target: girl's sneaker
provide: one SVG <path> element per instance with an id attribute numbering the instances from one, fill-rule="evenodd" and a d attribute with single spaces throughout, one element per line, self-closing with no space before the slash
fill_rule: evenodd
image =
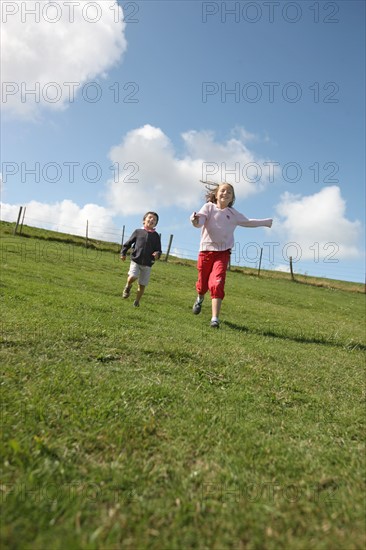
<path id="1" fill-rule="evenodd" d="M 219 320 L 213 319 L 212 321 L 211 319 L 210 326 L 213 328 L 219 328 Z"/>
<path id="2" fill-rule="evenodd" d="M 203 300 L 203 298 L 197 297 L 197 298 L 193 306 L 192 310 L 194 314 L 198 315 L 201 311 Z"/>

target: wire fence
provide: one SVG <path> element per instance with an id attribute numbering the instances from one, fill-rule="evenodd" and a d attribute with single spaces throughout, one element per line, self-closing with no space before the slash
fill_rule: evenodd
<path id="1" fill-rule="evenodd" d="M 230 265 L 232 267 L 247 267 L 258 271 L 258 276 L 261 270 L 274 271 L 282 271 L 290 273 L 296 264 L 295 270 L 298 274 L 349 281 L 364 282 L 364 270 L 355 268 L 348 265 L 325 265 L 320 262 L 313 262 L 310 274 L 297 263 L 292 261 L 292 257 L 281 257 L 279 253 L 275 254 L 255 243 L 248 243 L 257 246 L 254 256 L 247 255 L 243 257 L 241 243 L 236 243 L 232 251 Z M 114 226 L 91 224 L 86 220 L 76 225 L 60 221 L 36 218 L 28 215 L 26 208 L 20 207 L 14 233 L 22 234 L 24 225 L 33 227 L 81 237 L 85 239 L 86 245 L 92 241 L 115 244 L 118 250 L 132 233 L 136 229 L 125 225 L 118 229 Z M 198 246 L 192 249 L 192 243 L 184 242 L 184 233 L 180 234 L 178 239 L 173 235 L 164 234 L 160 233 L 163 253 L 167 256 L 173 256 L 182 260 L 197 260 Z M 237 245 L 239 250 L 235 250 Z"/>

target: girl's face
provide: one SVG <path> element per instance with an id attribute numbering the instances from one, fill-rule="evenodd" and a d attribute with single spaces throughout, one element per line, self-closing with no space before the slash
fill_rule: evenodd
<path id="1" fill-rule="evenodd" d="M 216 196 L 217 200 L 217 206 L 222 209 L 227 207 L 233 200 L 234 196 L 232 187 L 228 184 L 224 184 L 220 186 L 219 185 Z"/>

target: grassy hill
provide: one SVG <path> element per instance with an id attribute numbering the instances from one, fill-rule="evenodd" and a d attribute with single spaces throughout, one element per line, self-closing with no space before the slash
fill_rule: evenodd
<path id="1" fill-rule="evenodd" d="M 2 224 L 2 411 L 2 512 L 1 537 L 3 548 L 170 549 L 362 549 L 365 544 L 364 354 L 366 349 L 364 296 L 361 292 L 291 283 L 288 276 L 256 278 L 244 270 L 232 270 L 228 275 L 220 331 L 209 328 L 210 306 L 208 298 L 199 317 L 191 314 L 195 293 L 196 270 L 193 262 L 158 262 L 153 269 L 151 281 L 139 309 L 132 308 L 132 299 L 121 300 L 129 262 L 119 262 L 117 245 L 84 248 L 71 237 L 67 242 L 56 242 L 43 232 L 27 230 L 27 237 L 11 237 L 9 224 Z"/>

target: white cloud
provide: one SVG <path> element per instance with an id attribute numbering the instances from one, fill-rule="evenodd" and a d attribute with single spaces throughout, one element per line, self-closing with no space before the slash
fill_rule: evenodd
<path id="1" fill-rule="evenodd" d="M 197 253 L 195 249 L 195 251 L 189 250 L 186 248 L 177 247 L 173 247 L 170 252 L 170 255 L 180 259 L 191 259 L 196 260 L 197 257 Z"/>
<path id="2" fill-rule="evenodd" d="M 256 171 L 262 176 L 263 159 L 257 158 L 247 147 L 244 142 L 249 137 L 243 128 L 241 133 L 236 129 L 236 136 L 223 143 L 217 142 L 213 133 L 206 131 L 189 131 L 182 134 L 184 153 L 179 156 L 170 140 L 161 129 L 148 125 L 128 132 L 120 144 L 112 148 L 109 154 L 111 161 L 116 168 L 114 178 L 108 181 L 107 199 L 116 213 L 127 215 L 139 213 L 148 209 L 175 206 L 192 209 L 204 195 L 204 186 L 198 182 L 201 178 L 218 182 L 227 181 L 234 184 L 237 197 L 243 198 L 261 190 L 266 182 L 264 177 L 257 178 Z"/>
<path id="3" fill-rule="evenodd" d="M 95 99 L 99 89 L 83 90 L 83 85 L 90 80 L 105 76 L 106 72 L 119 60 L 126 49 L 126 43 L 122 10 L 114 0 L 99 0 L 92 2 L 81 0 L 77 3 L 56 0 L 52 1 L 17 0 L 3 4 L 2 15 L 2 107 L 18 116 L 34 118 L 42 105 L 55 109 L 63 109 L 79 93 L 85 91 L 85 98 Z M 36 94 L 27 94 L 22 102 L 22 90 L 36 90 Z"/>
<path id="4" fill-rule="evenodd" d="M 4 203 L 0 203 L 0 215 L 1 221 L 7 221 L 12 222 L 16 221 L 18 216 L 19 210 L 19 206 L 17 205 L 12 205 Z"/>
<path id="5" fill-rule="evenodd" d="M 120 232 L 113 223 L 111 213 L 103 207 L 94 204 L 90 204 L 80 207 L 70 200 L 65 200 L 52 204 L 47 204 L 36 201 L 31 201 L 26 205 L 24 224 L 32 226 L 71 234 L 84 236 L 86 233 L 86 224 L 88 220 L 88 234 L 89 238 L 110 241 L 118 240 Z M 17 220 L 19 209 L 19 205 L 13 205 L 1 203 L 1 220 L 13 222 Z"/>
<path id="6" fill-rule="evenodd" d="M 346 204 L 337 185 L 324 188 L 317 193 L 307 196 L 302 196 L 285 193 L 281 198 L 281 202 L 275 207 L 279 217 L 273 225 L 273 229 L 284 240 L 288 243 L 293 242 L 298 244 L 301 248 L 302 259 L 323 259 L 334 260 L 338 258 L 357 257 L 360 253 L 358 249 L 358 242 L 362 224 L 358 221 L 351 221 L 346 218 Z"/>
<path id="7" fill-rule="evenodd" d="M 285 264 L 279 264 L 273 267 L 274 272 L 275 271 L 278 271 L 288 273 L 290 272 L 290 266 Z"/>
<path id="8" fill-rule="evenodd" d="M 228 169 L 238 163 L 241 167 L 250 162 L 260 164 L 262 160 L 256 158 L 246 147 L 243 140 L 251 139 L 244 130 L 236 129 L 236 136 L 223 143 L 215 141 L 214 133 L 191 131 L 183 134 L 184 154 L 179 157 L 171 141 L 160 128 L 146 125 L 126 134 L 121 144 L 111 149 L 109 155 L 114 167 L 114 175 L 106 184 L 107 207 L 90 204 L 81 207 L 70 200 L 65 200 L 52 204 L 33 201 L 26 204 L 25 224 L 76 234 L 85 235 L 86 220 L 89 220 L 89 237 L 108 240 L 107 233 L 111 231 L 118 231 L 113 224 L 113 217 L 119 214 L 127 215 L 141 214 L 149 210 L 158 210 L 164 207 L 181 207 L 185 209 L 194 208 L 204 200 L 205 188 L 199 180 L 202 176 L 202 165 L 209 160 L 215 159 L 219 170 L 224 164 Z M 237 197 L 245 197 L 261 190 L 260 186 L 241 178 L 239 184 L 235 183 L 235 174 L 226 178 L 234 183 Z M 8 221 L 16 221 L 20 206 L 2 203 L 1 219 Z M 216 181 L 223 179 L 220 174 L 215 174 Z"/>

